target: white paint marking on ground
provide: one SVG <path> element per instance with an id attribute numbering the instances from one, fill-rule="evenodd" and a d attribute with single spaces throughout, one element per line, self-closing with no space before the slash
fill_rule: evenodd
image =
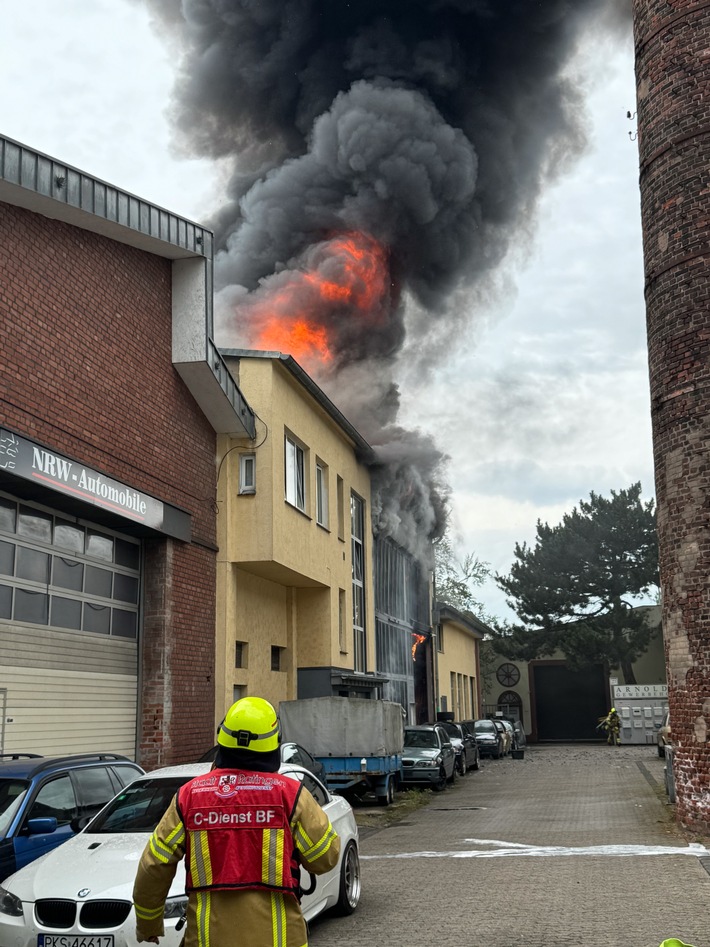
<path id="1" fill-rule="evenodd" d="M 361 859 L 467 858 L 536 857 L 564 857 L 568 856 L 617 857 L 674 855 L 690 855 L 697 858 L 710 855 L 710 850 L 698 843 L 690 843 L 687 847 L 651 845 L 607 845 L 574 847 L 562 846 L 540 846 L 496 840 L 480 839 L 464 839 L 464 843 L 479 846 L 487 846 L 488 849 L 475 848 L 463 851 L 422 851 L 394 854 L 372 855 L 360 855 Z"/>

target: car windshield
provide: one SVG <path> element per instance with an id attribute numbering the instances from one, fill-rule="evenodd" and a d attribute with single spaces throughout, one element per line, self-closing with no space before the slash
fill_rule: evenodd
<path id="1" fill-rule="evenodd" d="M 494 723 L 490 721 L 483 720 L 479 720 L 474 722 L 474 729 L 479 732 L 495 732 L 496 728 Z"/>
<path id="2" fill-rule="evenodd" d="M 438 743 L 435 732 L 425 730 L 421 731 L 409 730 L 405 731 L 404 742 L 404 746 L 412 747 L 433 748 L 438 748 Z"/>
<path id="3" fill-rule="evenodd" d="M 176 791 L 192 776 L 177 776 L 168 778 L 140 779 L 131 784 L 108 804 L 87 827 L 86 833 L 91 834 L 143 832 L 152 832 L 168 807 Z"/>
<path id="4" fill-rule="evenodd" d="M 22 802 L 29 786 L 29 782 L 25 780 L 13 779 L 8 778 L 0 780 L 0 837 L 4 837 Z"/>

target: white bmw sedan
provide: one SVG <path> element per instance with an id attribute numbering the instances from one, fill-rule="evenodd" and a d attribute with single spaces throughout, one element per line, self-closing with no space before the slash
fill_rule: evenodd
<path id="1" fill-rule="evenodd" d="M 0 944 L 4 947 L 137 947 L 132 892 L 138 862 L 146 843 L 178 788 L 186 781 L 209 770 L 211 765 L 202 763 L 163 768 L 136 779 L 103 808 L 79 834 L 6 879 L 0 887 Z M 327 813 L 342 842 L 338 866 L 317 878 L 315 890 L 301 899 L 304 916 L 309 921 L 331 907 L 341 914 L 351 914 L 358 904 L 361 890 L 357 823 L 347 800 L 329 792 L 312 773 L 301 767 L 283 763 L 279 772 L 304 784 Z M 160 947 L 178 947 L 182 938 L 181 921 L 187 902 L 183 864 L 179 866 L 166 904 L 165 935 Z M 305 890 L 310 882 L 305 871 L 301 882 Z"/>

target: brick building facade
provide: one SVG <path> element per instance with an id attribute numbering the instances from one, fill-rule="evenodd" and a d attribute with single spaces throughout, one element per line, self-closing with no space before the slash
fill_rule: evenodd
<path id="1" fill-rule="evenodd" d="M 678 820 L 699 830 L 710 831 L 710 525 L 710 278 L 710 210 L 710 88 L 710 5 L 704 0 L 633 0 L 640 169 L 650 379 L 664 631 L 672 737 L 676 749 L 674 762 Z"/>
<path id="2" fill-rule="evenodd" d="M 216 527 L 216 433 L 250 432 L 249 412 L 211 344 L 211 233 L 9 140 L 0 139 L 0 520 L 0 685 L 3 749 L 45 752 L 114 749 L 134 755 L 145 768 L 196 758 L 213 742 Z M 38 713 L 51 723 L 43 730 L 36 727 Z M 181 340 L 188 338 L 191 352 L 181 352 Z"/>

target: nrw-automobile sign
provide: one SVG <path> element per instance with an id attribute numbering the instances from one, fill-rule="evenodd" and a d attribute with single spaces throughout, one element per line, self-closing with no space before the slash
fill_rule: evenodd
<path id="1" fill-rule="evenodd" d="M 78 462 L 49 450 L 5 429 L 0 427 L 0 468 L 22 478 L 35 481 L 48 487 L 159 530 L 163 527 L 164 504 L 160 501 Z"/>

